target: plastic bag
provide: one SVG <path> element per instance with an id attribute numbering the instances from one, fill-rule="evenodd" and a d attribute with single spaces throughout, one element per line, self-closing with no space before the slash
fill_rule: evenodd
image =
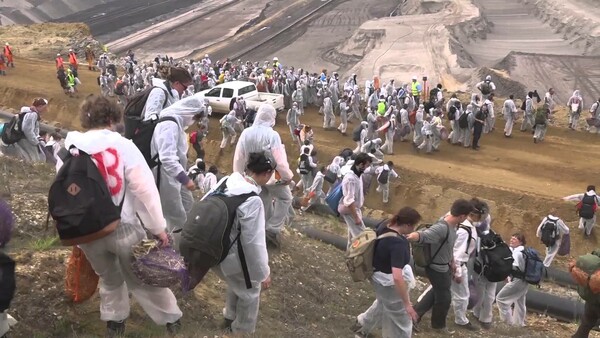
<path id="1" fill-rule="evenodd" d="M 570 234 L 564 234 L 561 241 L 557 254 L 560 256 L 565 256 L 569 254 L 570 254 Z"/>
<path id="2" fill-rule="evenodd" d="M 189 274 L 182 256 L 171 247 L 160 248 L 160 242 L 153 240 L 145 240 L 132 247 L 133 258 L 131 267 L 134 274 L 141 281 L 145 284 L 156 287 L 171 287 L 180 283 L 183 290 L 188 290 L 190 281 Z"/>
<path id="3" fill-rule="evenodd" d="M 72 301 L 76 303 L 84 302 L 93 296 L 97 289 L 99 278 L 93 269 L 82 250 L 78 247 L 74 245 L 71 255 L 68 260 L 65 280 L 67 297 Z"/>

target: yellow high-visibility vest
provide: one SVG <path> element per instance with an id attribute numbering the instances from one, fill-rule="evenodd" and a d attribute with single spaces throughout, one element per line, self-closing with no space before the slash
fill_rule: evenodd
<path id="1" fill-rule="evenodd" d="M 419 96 L 419 91 L 418 87 L 419 83 L 415 81 L 416 82 L 412 82 L 412 95 L 415 96 Z"/>

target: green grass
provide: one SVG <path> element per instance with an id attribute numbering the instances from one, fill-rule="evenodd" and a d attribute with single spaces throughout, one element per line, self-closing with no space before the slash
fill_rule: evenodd
<path id="1" fill-rule="evenodd" d="M 45 237 L 38 239 L 32 241 L 29 246 L 30 246 L 31 250 L 33 250 L 37 252 L 50 250 L 51 249 L 59 244 L 59 238 L 54 236 L 50 237 Z"/>

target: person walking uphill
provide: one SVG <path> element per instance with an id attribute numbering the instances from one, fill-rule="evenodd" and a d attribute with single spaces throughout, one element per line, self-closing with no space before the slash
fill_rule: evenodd
<path id="1" fill-rule="evenodd" d="M 358 153 L 350 170 L 342 179 L 342 192 L 343 196 L 338 209 L 342 218 L 348 227 L 348 245 L 350 245 L 352 239 L 360 234 L 366 228 L 363 221 L 361 209 L 364 203 L 363 181 L 360 176 L 371 166 L 372 159 L 367 153 Z"/>
<path id="2" fill-rule="evenodd" d="M 187 214 L 193 205 L 193 197 L 191 192 L 197 187 L 187 174 L 187 162 L 188 144 L 185 129 L 194 123 L 201 111 L 203 100 L 202 96 L 191 96 L 176 103 L 162 111 L 160 115 L 161 119 L 155 127 L 150 147 L 152 157 L 157 156 L 158 165 L 152 169 L 159 189 L 162 209 L 168 224 L 170 232 L 181 229 L 187 220 Z M 178 248 L 180 233 L 173 233 L 174 248 Z"/>
<path id="3" fill-rule="evenodd" d="M 17 123 L 13 129 L 11 140 L 7 140 L 7 131 L 2 132 L 2 140 L 1 151 L 6 155 L 18 157 L 28 162 L 46 162 L 46 157 L 41 147 L 39 136 L 40 128 L 39 123 L 41 115 L 48 111 L 49 104 L 48 100 L 41 98 L 36 98 L 30 107 L 24 106 L 17 117 Z"/>
<path id="4" fill-rule="evenodd" d="M 285 147 L 279 134 L 272 128 L 275 124 L 276 110 L 270 104 L 262 104 L 257 111 L 253 125 L 242 132 L 237 143 L 233 160 L 233 172 L 243 173 L 250 154 L 254 152 L 264 152 L 273 159 L 277 166 L 276 172 L 266 184 L 262 185 L 260 195 L 265 206 L 266 232 L 267 239 L 276 246 L 280 246 L 280 233 L 287 218 L 292 201 L 292 194 L 289 185 L 293 178 L 293 174 L 289 167 Z"/>
<path id="5" fill-rule="evenodd" d="M 473 207 L 470 201 L 459 199 L 453 203 L 450 213 L 425 230 L 411 233 L 407 237 L 408 241 L 430 244 L 430 251 L 434 253 L 439 252 L 425 269 L 426 274 L 432 286 L 432 288 L 414 308 L 419 316 L 419 321 L 427 311 L 432 310 L 431 321 L 431 327 L 440 334 L 451 334 L 454 332 L 447 329 L 446 322 L 447 316 L 451 303 L 451 282 L 452 278 L 455 274 L 455 265 L 453 259 L 453 249 L 457 237 L 456 230 L 460 224 L 464 222 L 473 211 Z"/>
<path id="6" fill-rule="evenodd" d="M 586 237 L 591 235 L 591 232 L 596 222 L 596 215 L 595 213 L 597 208 L 600 203 L 600 197 L 596 194 L 594 185 L 590 185 L 586 188 L 586 192 L 581 194 L 576 194 L 564 197 L 563 200 L 568 201 L 576 201 L 578 202 L 577 206 L 578 214 L 580 218 L 579 225 L 579 229 L 583 229 Z"/>
<path id="7" fill-rule="evenodd" d="M 125 321 L 130 315 L 129 292 L 133 295 L 137 302 L 157 325 L 166 325 L 169 333 L 176 333 L 182 313 L 177 304 L 177 300 L 170 289 L 153 287 L 142 284 L 134 275 L 131 269 L 132 247 L 147 237 L 144 227 L 159 239 L 163 246 L 168 245 L 169 240 L 165 230 L 167 225 L 161 208 L 159 195 L 151 171 L 140 152 L 133 143 L 110 130 L 121 120 L 121 111 L 115 102 L 103 97 L 89 96 L 83 103 L 80 110 L 81 126 L 89 131 L 83 132 L 70 132 L 65 139 L 65 147 L 70 150 L 72 146 L 92 156 L 107 184 L 114 204 L 119 205 L 122 201 L 121 218 L 116 230 L 107 236 L 88 243 L 79 245 L 96 273 L 100 278 L 100 319 L 107 322 L 107 337 L 121 337 L 125 330 Z"/>
<path id="8" fill-rule="evenodd" d="M 377 240 L 374 251 L 373 260 L 374 273 L 370 280 L 375 291 L 376 299 L 372 306 L 357 317 L 353 331 L 362 337 L 367 337 L 381 320 L 382 338 L 409 338 L 412 334 L 412 322 L 417 320 L 417 315 L 412 305 L 407 284 L 403 278 L 403 268 L 410 263 L 410 246 L 408 242 L 403 236 L 412 232 L 421 219 L 421 215 L 414 208 L 404 207 L 390 221 L 380 225 L 376 232 L 378 236 L 388 236 Z"/>
<path id="9" fill-rule="evenodd" d="M 247 288 L 236 244 L 231 246 L 225 259 L 217 266 L 212 269 L 227 285 L 225 307 L 223 311 L 226 328 L 234 334 L 251 333 L 255 331 L 258 318 L 261 289 L 268 289 L 271 283 L 270 272 L 265 236 L 265 209 L 261 199 L 258 195 L 261 190 L 261 185 L 266 185 L 273 175 L 276 165 L 262 153 L 250 153 L 244 173 L 235 172 L 226 178 L 224 196 L 237 196 L 252 193 L 257 194 L 247 198 L 236 210 L 236 218 L 239 225 L 232 227 L 230 235 L 232 239 L 238 236 L 242 247 L 249 274 L 251 287 Z"/>

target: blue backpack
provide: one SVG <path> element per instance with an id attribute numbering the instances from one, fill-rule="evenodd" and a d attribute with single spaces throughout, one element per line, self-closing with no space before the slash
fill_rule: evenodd
<path id="1" fill-rule="evenodd" d="M 339 217 L 340 215 L 338 211 L 338 207 L 341 200 L 343 196 L 342 185 L 340 181 L 339 183 L 332 188 L 331 191 L 327 197 L 326 196 L 325 202 L 333 212 L 335 215 Z"/>
<path id="2" fill-rule="evenodd" d="M 516 278 L 520 278 L 526 281 L 527 283 L 535 285 L 539 285 L 542 279 L 544 274 L 545 268 L 542 261 L 539 257 L 538 252 L 534 249 L 530 247 L 526 247 L 522 252 L 525 262 L 525 271 L 519 276 Z"/>

